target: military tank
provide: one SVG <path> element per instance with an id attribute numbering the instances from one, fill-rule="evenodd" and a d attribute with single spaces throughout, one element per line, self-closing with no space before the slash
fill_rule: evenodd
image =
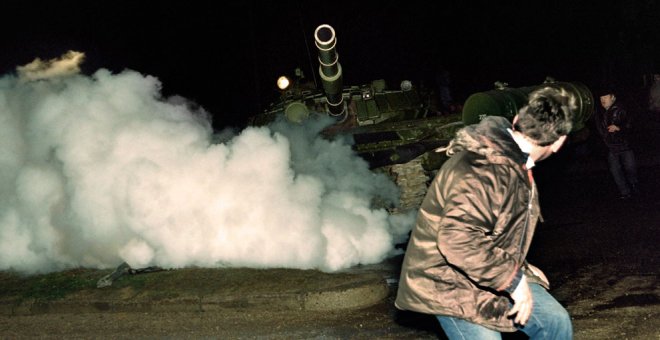
<path id="1" fill-rule="evenodd" d="M 292 82 L 282 78 L 277 81 L 282 94 L 280 99 L 262 114 L 252 117 L 249 123 L 253 125 L 264 125 L 281 116 L 294 123 L 299 123 L 314 115 L 330 115 L 336 122 L 324 130 L 324 135 L 331 137 L 337 134 L 350 134 L 354 141 L 353 148 L 358 155 L 367 161 L 372 170 L 387 173 L 399 187 L 401 193 L 399 206 L 391 211 L 396 212 L 418 208 L 426 192 L 430 180 L 446 159 L 445 155 L 433 150 L 447 145 L 458 129 L 466 125 L 475 123 L 489 115 L 503 116 L 512 119 L 520 108 L 526 103 L 528 94 L 538 88 L 547 86 L 564 88 L 577 97 L 578 112 L 574 123 L 576 131 L 582 128 L 594 109 L 593 96 L 587 87 L 578 82 L 558 82 L 549 77 L 540 85 L 516 88 L 511 88 L 505 83 L 497 82 L 493 90 L 474 94 L 468 97 L 461 112 L 450 114 L 439 114 L 431 108 L 431 94 L 420 91 L 410 81 L 404 80 L 397 89 L 389 89 L 384 80 L 375 80 L 368 84 L 347 86 L 343 85 L 343 72 L 337 51 L 337 37 L 333 27 L 326 24 L 316 27 L 314 38 L 318 52 L 319 66 L 318 72 L 322 83 L 322 90 L 298 81 Z"/>

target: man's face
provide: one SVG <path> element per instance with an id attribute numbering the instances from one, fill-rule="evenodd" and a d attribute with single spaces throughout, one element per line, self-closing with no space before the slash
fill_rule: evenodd
<path id="1" fill-rule="evenodd" d="M 541 146 L 535 145 L 529 154 L 532 159 L 536 162 L 543 160 L 549 157 L 560 150 L 567 138 L 567 136 L 562 136 L 552 144 L 545 146 Z"/>
<path id="2" fill-rule="evenodd" d="M 542 147 L 538 152 L 536 156 L 537 159 L 534 161 L 537 162 L 543 160 L 551 156 L 554 152 L 551 147 L 552 146 L 544 146 L 546 147 Z"/>
<path id="3" fill-rule="evenodd" d="M 600 98 L 601 105 L 606 109 L 607 109 L 612 106 L 612 105 L 614 102 L 614 95 L 610 94 L 602 96 Z"/>

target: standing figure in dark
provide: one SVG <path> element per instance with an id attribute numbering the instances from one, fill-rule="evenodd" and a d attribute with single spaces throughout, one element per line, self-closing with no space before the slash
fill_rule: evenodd
<path id="1" fill-rule="evenodd" d="M 530 171 L 536 163 L 559 151 L 571 130 L 576 98 L 563 90 L 547 87 L 531 92 L 527 105 L 521 109 L 511 123 L 504 117 L 488 116 L 479 123 L 462 128 L 446 149 L 451 158 L 444 163 L 430 186 L 421 207 L 405 253 L 395 305 L 400 309 L 434 315 L 449 339 L 501 339 L 501 332 L 513 332 L 520 330 L 528 335 L 530 339 L 559 340 L 572 340 L 572 324 L 566 309 L 548 293 L 549 281 L 541 270 L 527 262 L 526 258 L 540 214 L 538 190 Z"/>
<path id="2" fill-rule="evenodd" d="M 597 129 L 602 137 L 608 150 L 608 161 L 610 171 L 618 188 L 621 200 L 630 198 L 632 194 L 636 194 L 638 190 L 637 168 L 634 154 L 629 142 L 629 137 L 631 130 L 631 117 L 617 100 L 616 96 L 613 90 L 609 89 L 605 89 L 600 92 L 600 102 L 604 110 L 599 110 L 595 116 Z"/>

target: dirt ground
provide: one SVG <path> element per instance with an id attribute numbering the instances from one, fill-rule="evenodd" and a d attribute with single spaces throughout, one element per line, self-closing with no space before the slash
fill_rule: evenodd
<path id="1" fill-rule="evenodd" d="M 607 170 L 604 156 L 596 148 L 574 149 L 539 167 L 537 175 L 545 221 L 538 229 L 528 260 L 545 271 L 552 283 L 551 292 L 569 311 L 573 319 L 576 339 L 594 340 L 611 339 L 660 339 L 660 304 L 658 278 L 660 227 L 660 186 L 657 138 L 659 129 L 655 120 L 639 137 L 648 147 L 639 152 L 642 193 L 630 200 L 621 201 L 616 198 L 616 190 Z M 88 339 L 92 338 L 115 339 L 177 338 L 248 339 L 438 339 L 445 338 L 434 320 L 428 316 L 398 311 L 392 306 L 398 273 L 399 256 L 378 265 L 351 269 L 377 271 L 390 281 L 391 294 L 380 303 L 364 309 L 323 312 L 233 308 L 207 312 L 131 313 L 79 313 L 0 316 L 0 339 L 44 338 Z M 523 334 L 507 334 L 504 339 L 526 339 Z M 562 162 L 569 162 L 569 167 L 561 167 Z"/>
<path id="2" fill-rule="evenodd" d="M 327 312 L 305 311 L 290 311 L 244 308 L 221 309 L 213 312 L 111 313 L 88 313 L 44 314 L 24 316 L 0 317 L 1 339 L 39 338 L 44 339 L 88 339 L 92 338 L 113 339 L 140 339 L 159 338 L 182 339 L 423 339 L 446 339 L 434 320 L 426 315 L 398 311 L 392 307 L 396 285 L 391 285 L 392 294 L 381 303 L 365 309 L 331 311 Z M 633 266 L 622 262 L 596 263 L 567 271 L 550 274 L 564 283 L 552 292 L 568 309 L 573 318 L 576 339 L 660 339 L 660 305 L 658 299 L 657 273 L 652 273 L 652 268 L 640 268 L 644 261 L 638 261 Z M 503 339 L 527 339 L 523 334 L 508 334 Z"/>

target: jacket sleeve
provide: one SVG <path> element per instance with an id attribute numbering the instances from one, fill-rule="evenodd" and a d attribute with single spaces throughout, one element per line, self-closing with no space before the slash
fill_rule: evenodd
<path id="1" fill-rule="evenodd" d="M 509 216 L 506 212 L 500 212 L 501 206 L 498 202 L 505 195 L 510 195 L 506 192 L 510 187 L 510 183 L 504 183 L 500 181 L 512 181 L 511 176 L 490 176 L 486 178 L 480 178 L 472 172 L 462 176 L 460 185 L 453 186 L 447 194 L 437 228 L 437 242 L 439 250 L 449 264 L 459 269 L 475 283 L 499 291 L 513 292 L 522 276 L 521 264 L 510 254 L 495 244 L 492 232 L 498 223 L 508 223 L 497 219 L 496 215 Z"/>

